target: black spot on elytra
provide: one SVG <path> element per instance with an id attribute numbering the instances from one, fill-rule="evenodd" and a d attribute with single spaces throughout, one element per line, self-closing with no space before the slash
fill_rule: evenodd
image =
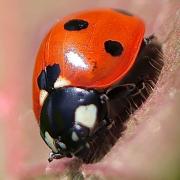
<path id="1" fill-rule="evenodd" d="M 84 29 L 86 29 L 88 26 L 88 22 L 84 20 L 78 19 L 73 19 L 69 21 L 64 24 L 64 29 L 70 31 L 78 31 Z"/>
<path id="2" fill-rule="evenodd" d="M 117 12 L 128 16 L 132 16 L 134 15 L 124 10 L 120 9 L 113 9 Z"/>
<path id="3" fill-rule="evenodd" d="M 42 90 L 43 89 L 47 91 L 49 91 L 54 88 L 54 84 L 58 77 L 59 77 L 60 73 L 60 68 L 59 64 L 55 64 L 51 66 L 50 65 L 45 68 L 45 69 L 41 71 L 40 75 L 39 75 L 37 80 L 39 88 L 40 89 Z"/>
<path id="4" fill-rule="evenodd" d="M 109 40 L 105 42 L 104 45 L 106 52 L 111 54 L 113 56 L 120 56 L 121 55 L 123 51 L 123 47 L 120 42 L 116 41 Z"/>

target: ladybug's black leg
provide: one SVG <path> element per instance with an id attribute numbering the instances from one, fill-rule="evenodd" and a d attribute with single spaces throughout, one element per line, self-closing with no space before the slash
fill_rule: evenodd
<path id="1" fill-rule="evenodd" d="M 157 39 L 154 35 L 153 33 L 151 36 L 150 34 L 150 36 L 143 39 L 140 49 L 140 52 L 148 45 L 152 43 L 152 41 L 156 40 Z"/>
<path id="2" fill-rule="evenodd" d="M 60 159 L 64 157 L 65 157 L 65 156 L 59 153 L 57 153 L 51 152 L 49 155 L 48 161 L 51 162 L 55 159 Z"/>
<path id="3" fill-rule="evenodd" d="M 149 37 L 145 38 L 144 37 L 144 42 L 146 45 L 151 43 L 153 39 L 157 39 L 156 38 L 154 34 L 150 35 Z"/>
<path id="4" fill-rule="evenodd" d="M 132 83 L 128 83 L 130 84 L 121 84 L 114 86 L 110 88 L 106 91 L 106 95 L 110 100 L 114 98 L 115 95 L 116 97 L 118 93 L 118 97 L 121 98 L 125 98 L 133 92 L 136 88 L 136 84 Z"/>
<path id="5" fill-rule="evenodd" d="M 132 90 L 132 94 L 131 92 L 130 96 L 133 97 L 137 95 L 142 93 L 142 91 L 146 89 L 146 87 L 145 82 L 143 82 L 140 84 L 142 85 L 137 88 L 136 86 L 136 90 L 135 88 L 133 92 Z"/>
<path id="6" fill-rule="evenodd" d="M 70 154 L 62 154 L 58 152 L 59 153 L 50 152 L 49 156 L 48 161 L 51 162 L 55 159 L 60 159 L 66 157 L 67 157 L 71 158 L 73 156 Z"/>

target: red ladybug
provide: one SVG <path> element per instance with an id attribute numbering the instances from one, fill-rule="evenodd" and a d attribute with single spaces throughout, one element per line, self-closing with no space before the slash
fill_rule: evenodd
<path id="1" fill-rule="evenodd" d="M 52 151 L 48 161 L 64 157 L 70 157 L 74 156 L 78 157 L 87 163 L 95 161 L 103 157 L 120 136 L 125 126 L 125 123 L 129 116 L 146 100 L 155 84 L 163 66 L 161 45 L 157 41 L 155 37 L 144 38 L 145 25 L 141 19 L 124 11 L 109 9 L 98 9 L 77 13 L 66 17 L 57 23 L 50 31 L 42 43 L 36 61 L 33 78 L 33 97 L 34 111 L 38 122 L 40 126 L 40 133 L 43 139 Z"/>

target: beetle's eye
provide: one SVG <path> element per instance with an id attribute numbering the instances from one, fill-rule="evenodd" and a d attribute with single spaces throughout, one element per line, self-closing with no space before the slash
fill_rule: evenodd
<path id="1" fill-rule="evenodd" d="M 72 140 L 74 141 L 78 141 L 80 136 L 81 139 L 85 139 L 89 134 L 89 128 L 83 126 L 83 127 L 79 125 L 75 125 L 75 126 L 72 133 Z"/>

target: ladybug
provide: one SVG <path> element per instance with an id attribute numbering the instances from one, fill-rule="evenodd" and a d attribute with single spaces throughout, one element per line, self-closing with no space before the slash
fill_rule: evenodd
<path id="1" fill-rule="evenodd" d="M 42 138 L 52 151 L 49 156 L 49 161 L 66 157 L 77 157 L 87 163 L 96 162 L 104 156 L 115 143 L 122 133 L 126 126 L 126 122 L 131 114 L 142 105 L 154 88 L 163 66 L 161 45 L 154 35 L 144 38 L 145 28 L 144 22 L 139 18 L 123 10 L 109 9 L 97 9 L 72 14 L 66 17 L 53 26 L 41 44 L 36 60 L 33 77 L 33 107 L 38 124 L 40 128 L 40 134 Z"/>

